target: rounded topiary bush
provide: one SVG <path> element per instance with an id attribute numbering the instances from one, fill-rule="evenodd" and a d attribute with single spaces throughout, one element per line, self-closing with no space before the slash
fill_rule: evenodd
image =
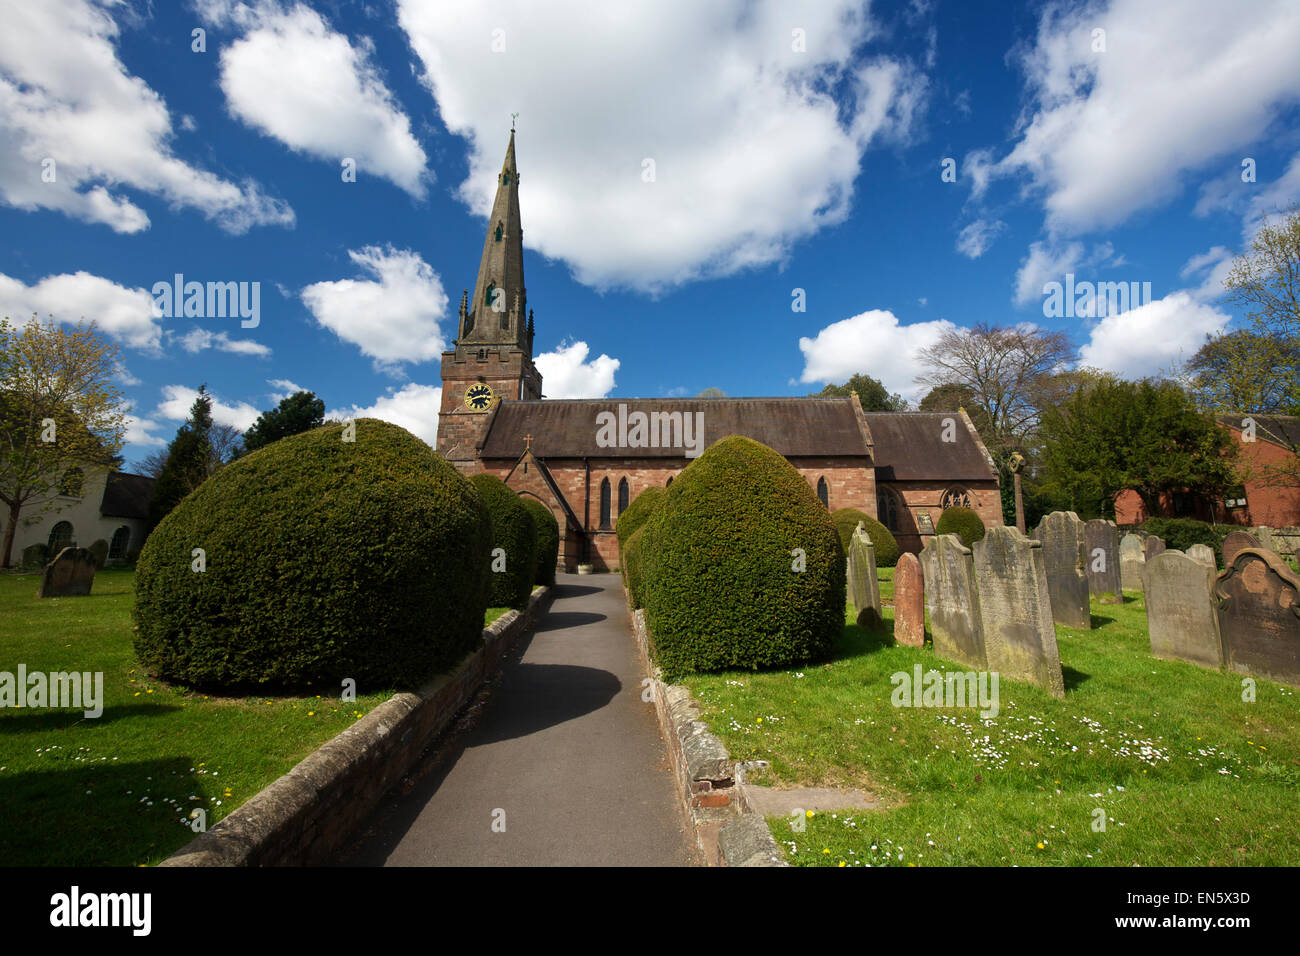
<path id="1" fill-rule="evenodd" d="M 842 508 L 832 513 L 831 517 L 837 531 L 843 551 L 847 556 L 852 535 L 859 522 L 864 523 L 867 532 L 873 544 L 877 568 L 894 567 L 900 555 L 900 548 L 893 534 L 881 522 L 859 510 L 851 508 Z"/>
<path id="2" fill-rule="evenodd" d="M 556 573 L 559 549 L 559 524 L 553 513 L 542 502 L 535 498 L 521 496 L 520 499 L 533 519 L 537 533 L 536 564 L 533 583 L 539 585 L 553 586 L 556 582 Z"/>
<path id="3" fill-rule="evenodd" d="M 480 473 L 469 478 L 486 505 L 491 518 L 492 536 L 490 567 L 489 607 L 524 608 L 531 592 L 536 570 L 537 528 L 522 499 L 500 479 L 487 473 Z"/>
<path id="4" fill-rule="evenodd" d="M 965 546 L 969 548 L 975 542 L 984 538 L 986 533 L 984 522 L 974 510 L 965 507 L 955 506 L 947 509 L 943 512 L 935 528 L 936 534 L 954 534 L 959 536 Z"/>
<path id="5" fill-rule="evenodd" d="M 663 499 L 666 489 L 656 486 L 650 486 L 645 489 L 632 501 L 618 518 L 616 524 L 616 534 L 621 551 L 634 533 L 643 526 Z"/>
<path id="6" fill-rule="evenodd" d="M 193 685 L 230 687 L 331 685 L 336 694 L 343 678 L 355 678 L 359 687 L 414 686 L 436 670 L 449 667 L 481 642 L 492 528 L 486 507 L 470 482 L 420 440 L 398 426 L 371 419 L 356 420 L 354 441 L 343 441 L 343 425 L 331 425 L 283 439 L 239 459 L 209 478 L 161 521 L 139 554 L 135 582 L 136 653 L 144 666 L 156 674 Z"/>
<path id="7" fill-rule="evenodd" d="M 644 596 L 642 590 L 644 584 L 641 559 L 644 525 L 635 531 L 628 539 L 622 550 L 622 562 L 625 585 L 627 589 L 630 603 L 633 609 L 644 608 Z"/>
<path id="8" fill-rule="evenodd" d="M 833 522 L 804 478 L 777 452 L 746 437 L 730 436 L 715 443 L 677 476 L 633 545 L 633 579 L 644 603 L 656 659 L 669 679 L 692 671 L 789 666 L 826 656 L 845 623 L 845 562 Z"/>

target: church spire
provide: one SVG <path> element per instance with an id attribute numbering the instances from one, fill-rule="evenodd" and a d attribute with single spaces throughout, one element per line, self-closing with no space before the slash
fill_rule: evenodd
<path id="1" fill-rule="evenodd" d="M 527 335 L 527 304 L 523 270 L 522 237 L 518 189 L 519 176 L 515 158 L 515 134 L 513 124 L 505 157 L 497 182 L 496 193 L 490 216 L 473 297 L 468 303 L 468 315 L 463 318 L 458 342 L 468 345 L 509 345 L 526 349 Z"/>

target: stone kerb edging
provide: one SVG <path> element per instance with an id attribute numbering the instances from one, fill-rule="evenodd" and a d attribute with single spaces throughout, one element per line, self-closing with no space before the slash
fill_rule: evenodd
<path id="1" fill-rule="evenodd" d="M 752 810 L 744 795 L 744 767 L 734 762 L 722 742 L 708 731 L 707 725 L 699 719 L 701 709 L 683 684 L 665 684 L 649 656 L 649 634 L 643 611 L 629 608 L 642 665 L 649 674 L 655 707 L 676 780 L 707 866 L 788 866 L 763 817 Z"/>
<path id="2" fill-rule="evenodd" d="M 453 672 L 435 677 L 417 692 L 398 693 L 334 737 L 222 820 L 159 864 L 163 866 L 256 866 L 315 865 L 325 863 L 387 793 L 400 781 L 461 708 L 470 701 L 516 640 L 532 627 L 553 589 L 545 587 L 533 592 L 523 613 L 510 611 L 482 630 L 483 647 L 465 657 Z"/>

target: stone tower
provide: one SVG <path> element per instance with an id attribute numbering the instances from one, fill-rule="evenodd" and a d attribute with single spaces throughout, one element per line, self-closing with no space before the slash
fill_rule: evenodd
<path id="1" fill-rule="evenodd" d="M 523 268 L 522 236 L 514 132 L 512 128 L 494 199 L 472 300 L 463 293 L 454 348 L 442 354 L 441 378 L 443 387 L 436 450 L 465 473 L 479 470 L 476 449 L 491 412 L 499 400 L 541 399 L 541 377 L 533 363 L 533 316 L 527 305 Z"/>

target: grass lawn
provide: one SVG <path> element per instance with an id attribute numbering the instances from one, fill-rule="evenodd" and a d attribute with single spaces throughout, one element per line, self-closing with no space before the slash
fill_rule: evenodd
<path id="1" fill-rule="evenodd" d="M 0 709 L 0 804 L 5 819 L 0 834 L 0 861 L 7 865 L 131 865 L 156 863 L 195 836 L 184 822 L 193 808 L 206 808 L 208 827 L 393 693 L 388 691 L 358 696 L 355 702 L 309 697 L 210 698 L 151 680 L 139 670 L 132 651 L 133 571 L 108 569 L 97 572 L 91 597 L 37 600 L 40 574 L 0 574 L 0 670 L 15 673 L 20 662 L 31 671 L 103 671 L 104 711 L 98 719 L 87 719 L 79 709 Z"/>
<path id="2" fill-rule="evenodd" d="M 771 771 L 751 781 L 776 786 L 861 786 L 886 800 L 882 810 L 816 814 L 797 833 L 790 818 L 770 818 L 769 825 L 791 864 L 816 866 L 883 865 L 1299 865 L 1300 851 L 1300 691 L 1259 679 L 1255 703 L 1243 703 L 1242 677 L 1150 657 L 1142 595 L 1130 592 L 1121 606 L 1092 603 L 1093 630 L 1056 629 L 1066 685 L 1065 701 L 1017 681 L 1000 682 L 1000 714 L 984 721 L 976 708 L 894 708 L 890 675 L 914 668 L 966 671 L 965 666 L 939 660 L 931 650 L 893 645 L 892 569 L 880 572 L 885 625 L 870 633 L 847 622 L 829 662 L 786 671 L 694 675 L 684 680 L 705 711 L 703 717 L 737 760 L 769 759 Z M 1093 829 L 1098 816 L 1104 816 L 1104 833 Z"/>

